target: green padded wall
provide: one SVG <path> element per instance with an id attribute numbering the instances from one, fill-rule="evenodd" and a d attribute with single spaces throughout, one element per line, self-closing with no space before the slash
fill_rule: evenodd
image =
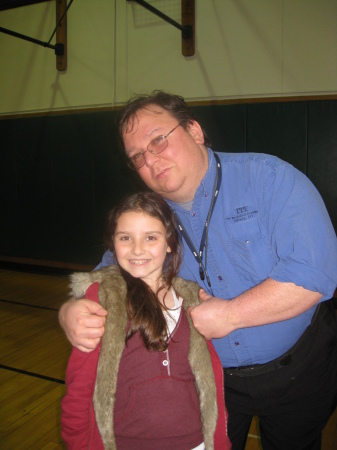
<path id="1" fill-rule="evenodd" d="M 102 237 L 106 213 L 120 197 L 143 188 L 133 173 L 126 167 L 124 154 L 119 147 L 116 128 L 116 111 L 7 119 L 0 120 L 1 151 L 0 155 L 0 202 L 1 208 L 0 231 L 1 235 L 0 256 L 35 259 L 80 264 L 97 264 L 103 251 Z M 325 101 L 281 102 L 229 105 L 193 106 L 194 113 L 211 139 L 213 149 L 217 151 L 244 152 L 260 152 L 273 154 L 289 162 L 309 176 L 323 196 L 336 230 L 337 228 L 337 186 L 336 179 L 337 157 L 337 100 Z"/>

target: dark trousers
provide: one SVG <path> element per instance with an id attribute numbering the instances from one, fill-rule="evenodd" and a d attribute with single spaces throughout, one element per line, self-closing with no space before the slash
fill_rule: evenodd
<path id="1" fill-rule="evenodd" d="M 245 444 L 251 421 L 254 415 L 259 417 L 261 441 L 264 450 L 321 450 L 321 433 L 329 418 L 337 406 L 337 330 L 336 315 L 332 301 L 321 303 L 317 314 L 311 325 L 293 348 L 281 357 L 267 364 L 235 369 L 224 369 L 225 375 L 225 385 L 226 405 L 229 413 L 228 432 L 234 450 L 244 450 Z"/>

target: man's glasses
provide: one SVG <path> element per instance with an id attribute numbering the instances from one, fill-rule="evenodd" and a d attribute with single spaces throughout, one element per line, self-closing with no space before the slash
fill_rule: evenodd
<path id="1" fill-rule="evenodd" d="M 160 154 L 162 152 L 167 148 L 168 142 L 167 138 L 174 130 L 180 126 L 180 122 L 176 127 L 175 127 L 168 133 L 165 136 L 163 135 L 158 136 L 151 141 L 148 145 L 146 151 L 137 153 L 130 158 L 127 163 L 130 168 L 134 170 L 137 170 L 144 166 L 146 162 L 144 155 L 147 151 L 154 155 Z"/>

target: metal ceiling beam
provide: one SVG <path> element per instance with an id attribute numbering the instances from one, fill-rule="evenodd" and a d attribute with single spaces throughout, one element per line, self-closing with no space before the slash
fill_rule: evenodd
<path id="1" fill-rule="evenodd" d="M 66 0 L 56 0 L 56 26 L 48 42 L 45 42 L 5 28 L 0 27 L 0 33 L 4 33 L 20 39 L 34 43 L 44 47 L 52 49 L 55 51 L 56 59 L 56 67 L 58 71 L 65 71 L 67 68 L 67 12 L 73 1 L 71 0 L 68 5 Z M 33 3 L 39 3 L 43 1 L 51 1 L 49 0 L 44 0 L 36 1 L 24 0 L 12 3 L 22 3 L 16 6 L 26 6 Z M 56 44 L 52 46 L 51 41 L 54 36 L 56 32 Z M 6 3 L 2 0 L 0 0 L 0 5 Z"/>
<path id="2" fill-rule="evenodd" d="M 172 25 L 178 29 L 182 31 L 182 54 L 185 56 L 193 56 L 195 52 L 195 0 L 181 0 L 182 25 L 177 22 L 156 8 L 149 4 L 143 0 L 125 0 L 131 2 L 132 1 L 142 6 L 151 12 L 164 20 Z"/>
<path id="3" fill-rule="evenodd" d="M 26 6 L 38 3 L 46 2 L 47 1 L 52 1 L 50 0 L 0 0 L 0 11 L 12 9 L 19 7 Z"/>

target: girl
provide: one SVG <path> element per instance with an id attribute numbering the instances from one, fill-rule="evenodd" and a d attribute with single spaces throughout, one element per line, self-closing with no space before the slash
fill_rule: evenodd
<path id="1" fill-rule="evenodd" d="M 109 312 L 106 323 L 106 330 L 99 347 L 91 353 L 83 353 L 74 348 L 68 364 L 66 378 L 67 392 L 62 401 L 62 413 L 61 417 L 62 435 L 68 449 L 168 450 L 215 449 L 223 450 L 231 448 L 227 433 L 227 415 L 224 403 L 222 366 L 211 343 L 207 343 L 195 329 L 184 310 L 198 303 L 198 284 L 176 277 L 181 261 L 179 238 L 172 211 L 165 201 L 155 193 L 148 192 L 135 194 L 121 202 L 109 215 L 105 241 L 116 257 L 117 265 L 93 272 L 72 275 L 72 288 L 74 296 L 99 301 Z"/>

